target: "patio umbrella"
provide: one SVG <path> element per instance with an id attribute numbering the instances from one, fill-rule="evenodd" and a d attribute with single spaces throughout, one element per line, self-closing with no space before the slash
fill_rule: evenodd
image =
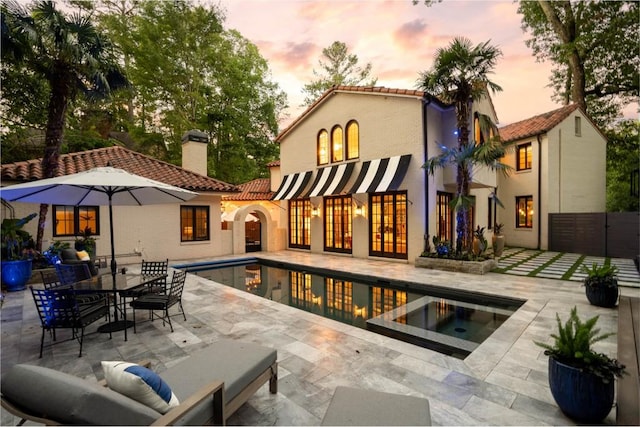
<path id="1" fill-rule="evenodd" d="M 140 205 L 183 202 L 196 197 L 197 193 L 130 173 L 124 170 L 111 167 L 99 167 L 83 172 L 4 187 L 0 190 L 0 197 L 8 201 L 66 205 L 108 205 L 111 249 L 111 271 L 115 290 L 117 266 L 115 256 L 113 218 L 112 205 L 127 205 L 131 206 Z"/>

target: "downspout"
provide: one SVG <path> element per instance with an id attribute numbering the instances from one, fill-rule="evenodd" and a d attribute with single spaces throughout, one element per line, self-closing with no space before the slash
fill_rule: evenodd
<path id="1" fill-rule="evenodd" d="M 542 185 L 541 181 L 542 173 L 542 164 L 541 136 L 539 133 L 536 137 L 538 145 L 538 161 L 537 192 L 537 207 L 536 209 L 538 213 L 537 249 L 540 249 L 541 243 L 542 212 L 541 211 L 541 191 Z"/>
<path id="2" fill-rule="evenodd" d="M 428 234 L 429 226 L 429 196 L 428 179 L 429 175 L 427 169 L 423 167 L 424 171 L 424 237 L 425 241 L 423 250 L 426 251 L 429 244 Z M 423 96 L 422 108 L 423 130 L 423 135 L 424 155 L 423 164 L 427 163 L 428 157 L 428 107 L 431 102 L 431 100 L 427 95 Z"/>

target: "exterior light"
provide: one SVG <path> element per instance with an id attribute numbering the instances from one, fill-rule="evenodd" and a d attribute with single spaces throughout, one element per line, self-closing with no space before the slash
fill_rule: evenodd
<path id="1" fill-rule="evenodd" d="M 354 309 L 353 312 L 355 317 L 367 318 L 366 317 L 367 313 L 367 309 L 365 306 L 361 307 L 354 305 Z"/>
<path id="2" fill-rule="evenodd" d="M 356 216 L 362 216 L 364 215 L 363 208 L 362 206 L 357 206 L 354 212 Z"/>
<path id="3" fill-rule="evenodd" d="M 316 217 L 318 217 L 320 214 L 319 208 L 317 206 L 313 206 L 311 210 L 311 216 Z"/>

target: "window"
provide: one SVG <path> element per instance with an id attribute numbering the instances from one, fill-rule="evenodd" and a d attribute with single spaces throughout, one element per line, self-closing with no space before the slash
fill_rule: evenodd
<path id="1" fill-rule="evenodd" d="M 331 318 L 343 321 L 349 321 L 353 319 L 353 284 L 352 282 L 329 278 L 325 278 L 326 300 L 326 314 Z"/>
<path id="2" fill-rule="evenodd" d="M 329 163 L 329 139 L 328 132 L 323 129 L 318 133 L 317 150 L 318 165 L 323 165 Z"/>
<path id="3" fill-rule="evenodd" d="M 350 196 L 342 197 L 326 197 L 324 201 L 324 225 L 325 235 L 324 250 L 329 251 L 351 253 L 352 247 L 352 200 Z"/>
<path id="4" fill-rule="evenodd" d="M 475 145 L 479 145 L 483 143 L 484 142 L 484 138 L 481 129 L 480 124 L 480 120 L 477 113 L 475 113 L 474 116 L 474 139 Z"/>
<path id="5" fill-rule="evenodd" d="M 448 241 L 453 243 L 452 234 L 453 212 L 450 206 L 452 198 L 452 193 L 438 192 L 437 195 L 436 216 L 437 220 L 436 227 L 436 236 L 442 241 Z"/>
<path id="6" fill-rule="evenodd" d="M 574 118 L 575 132 L 575 136 L 581 136 L 581 117 L 577 116 Z"/>
<path id="7" fill-rule="evenodd" d="M 533 196 L 520 196 L 516 198 L 516 228 L 533 228 Z"/>
<path id="8" fill-rule="evenodd" d="M 372 317 L 375 317 L 398 308 L 405 306 L 407 303 L 407 292 L 393 289 L 376 287 L 371 287 L 372 297 Z M 407 324 L 407 317 L 405 312 L 403 316 L 397 316 L 394 322 Z"/>
<path id="9" fill-rule="evenodd" d="M 210 240 L 209 231 L 209 206 L 181 206 L 181 242 L 198 241 L 205 241 Z"/>
<path id="10" fill-rule="evenodd" d="M 488 197 L 488 206 L 487 213 L 488 211 L 487 223 L 487 227 L 490 231 L 493 227 L 494 222 L 493 217 L 494 211 L 493 213 L 494 205 L 494 200 L 492 197 Z"/>
<path id="11" fill-rule="evenodd" d="M 339 162 L 344 160 L 343 143 L 343 130 L 339 125 L 333 128 L 331 135 L 332 162 Z"/>
<path id="12" fill-rule="evenodd" d="M 406 259 L 407 255 L 407 197 L 406 192 L 392 192 L 381 194 L 371 194 L 369 200 L 369 212 L 371 213 L 369 217 L 370 241 L 370 255 L 377 256 Z"/>
<path id="13" fill-rule="evenodd" d="M 310 249 L 310 230 L 311 204 L 309 199 L 297 199 L 289 201 L 289 246 L 295 248 Z"/>
<path id="14" fill-rule="evenodd" d="M 88 227 L 93 235 L 99 235 L 99 206 L 73 206 L 53 205 L 53 219 L 55 217 L 53 235 L 54 237 L 71 236 L 76 236 L 82 234 Z"/>
<path id="15" fill-rule="evenodd" d="M 517 146 L 517 163 L 516 168 L 519 172 L 519 170 L 527 170 L 532 168 L 532 146 L 531 142 L 526 144 L 522 144 Z"/>
<path id="16" fill-rule="evenodd" d="M 347 125 L 346 130 L 347 136 L 346 148 L 347 154 L 346 156 L 347 160 L 355 159 L 359 157 L 359 124 L 355 121 L 350 121 Z"/>
<path id="17" fill-rule="evenodd" d="M 289 301 L 292 306 L 302 309 L 310 311 L 313 306 L 313 295 L 311 291 L 311 286 L 312 278 L 311 274 L 301 272 L 291 271 L 289 272 L 290 286 Z"/>

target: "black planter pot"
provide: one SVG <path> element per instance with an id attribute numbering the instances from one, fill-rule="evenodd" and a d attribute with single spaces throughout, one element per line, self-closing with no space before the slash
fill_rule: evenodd
<path id="1" fill-rule="evenodd" d="M 617 286 L 613 287 L 607 286 L 593 286 L 585 285 L 585 292 L 588 300 L 590 304 L 602 307 L 611 308 L 615 307 L 617 303 L 619 293 L 619 289 Z"/>
<path id="2" fill-rule="evenodd" d="M 593 374 L 565 364 L 550 357 L 548 368 L 549 383 L 552 394 L 561 411 L 572 419 L 582 423 L 593 424 L 601 422 L 611 411 L 614 399 L 614 377 L 611 377 L 609 383 L 604 383 L 601 378 Z"/>

